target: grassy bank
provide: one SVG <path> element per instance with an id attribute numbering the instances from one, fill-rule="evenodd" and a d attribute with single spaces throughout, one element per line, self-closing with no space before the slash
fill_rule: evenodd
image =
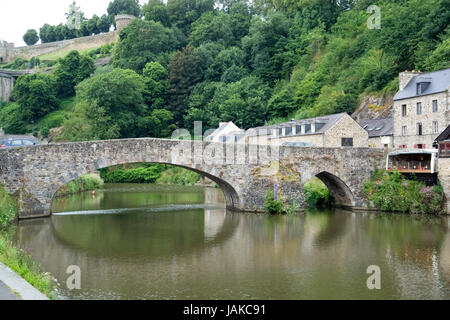
<path id="1" fill-rule="evenodd" d="M 9 233 L 5 230 L 1 230 L 4 228 L 14 220 L 18 214 L 16 205 L 13 199 L 6 191 L 3 186 L 0 185 L 0 261 L 18 274 L 34 287 L 52 299 L 57 299 L 56 286 L 50 275 L 42 272 L 37 264 L 33 260 L 31 256 L 24 251 L 15 247 L 12 243 L 10 234 L 15 230 L 10 226 Z"/>
<path id="2" fill-rule="evenodd" d="M 85 191 L 94 190 L 102 187 L 104 183 L 102 179 L 96 175 L 92 174 L 88 174 L 80 177 L 70 182 L 57 191 L 56 196 L 60 196 L 77 193 Z"/>
<path id="3" fill-rule="evenodd" d="M 17 210 L 16 205 L 13 199 L 12 198 L 6 191 L 2 185 L 0 185 L 0 229 L 4 227 L 14 220 L 17 215 Z"/>
<path id="4" fill-rule="evenodd" d="M 25 251 L 14 246 L 10 240 L 10 237 L 6 231 L 0 232 L 0 262 L 1 262 L 10 268 L 34 287 L 52 300 L 58 299 L 56 282 L 51 276 L 50 274 L 42 272 L 40 268 L 30 255 Z"/>
<path id="5" fill-rule="evenodd" d="M 389 212 L 402 212 L 416 214 L 438 214 L 443 211 L 444 195 L 441 185 L 427 186 L 422 182 L 414 180 L 406 180 L 400 172 L 396 171 L 391 173 L 385 170 L 377 170 L 368 182 L 364 185 L 364 192 L 369 200 L 378 209 Z"/>
<path id="6" fill-rule="evenodd" d="M 157 183 L 166 184 L 189 185 L 194 185 L 200 181 L 201 175 L 189 170 L 168 165 L 158 164 L 137 164 L 132 166 L 120 166 L 103 169 L 101 171 L 101 178 L 107 183 Z"/>

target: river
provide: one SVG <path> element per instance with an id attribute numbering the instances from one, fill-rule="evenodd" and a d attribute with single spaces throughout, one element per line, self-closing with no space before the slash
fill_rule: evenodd
<path id="1" fill-rule="evenodd" d="M 308 211 L 304 214 L 280 216 L 227 212 L 221 189 L 174 186 L 123 184 L 108 184 L 94 196 L 89 192 L 54 199 L 52 218 L 21 221 L 10 230 L 16 243 L 30 253 L 46 272 L 50 272 L 59 281 L 62 298 L 67 299 L 351 299 L 450 299 L 450 224 L 449 217 L 401 215 L 330 210 Z M 66 285 L 68 266 L 79 266 L 81 271 L 81 290 L 69 290 Z M 381 290 L 368 290 L 367 285 L 367 267 L 377 265 L 381 273 Z"/>

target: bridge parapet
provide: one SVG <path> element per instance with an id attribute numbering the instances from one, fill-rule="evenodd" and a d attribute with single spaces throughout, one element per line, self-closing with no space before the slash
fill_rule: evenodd
<path id="1" fill-rule="evenodd" d="M 365 207 L 361 190 L 364 182 L 369 179 L 375 167 L 384 167 L 384 151 L 365 148 L 308 148 L 227 144 L 196 141 L 153 139 L 127 139 L 120 140 L 98 141 L 45 145 L 22 148 L 13 148 L 0 151 L 0 182 L 17 200 L 20 210 L 20 217 L 24 218 L 50 215 L 52 199 L 59 188 L 78 177 L 102 168 L 129 163 L 160 163 L 176 165 L 199 173 L 216 182 L 223 191 L 229 208 L 244 211 L 263 211 L 265 193 L 277 184 L 279 195 L 289 201 L 296 200 L 300 206 L 304 205 L 303 186 L 310 178 L 316 176 L 326 183 L 337 200 L 339 205 L 350 207 Z"/>

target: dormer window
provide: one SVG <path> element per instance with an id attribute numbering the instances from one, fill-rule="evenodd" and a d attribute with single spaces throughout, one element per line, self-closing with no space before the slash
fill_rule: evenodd
<path id="1" fill-rule="evenodd" d="M 422 90 L 421 83 L 417 83 L 416 86 L 416 95 L 420 95 L 422 94 Z"/>

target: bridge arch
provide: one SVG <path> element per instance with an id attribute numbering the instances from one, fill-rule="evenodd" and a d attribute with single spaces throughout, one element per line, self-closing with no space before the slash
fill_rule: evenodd
<path id="1" fill-rule="evenodd" d="M 131 164 L 140 163 L 146 163 L 163 164 L 181 168 L 192 171 L 204 177 L 208 178 L 217 184 L 222 191 L 224 195 L 226 202 L 227 208 L 238 208 L 240 199 L 237 192 L 231 184 L 224 180 L 212 174 L 205 171 L 194 168 L 188 166 L 175 164 L 167 162 L 132 162 L 122 162 L 104 166 L 98 165 L 94 165 L 88 168 L 81 169 L 80 171 L 75 174 L 71 173 L 65 175 L 61 175 L 57 182 L 51 187 L 51 203 L 60 188 L 72 181 L 84 175 L 88 174 L 93 173 L 101 169 L 107 168 L 119 165 Z"/>
<path id="2" fill-rule="evenodd" d="M 341 179 L 337 176 L 327 171 L 323 171 L 315 175 L 320 180 L 326 185 L 334 199 L 337 206 L 351 207 L 355 206 L 355 201 L 353 193 L 347 184 Z"/>

